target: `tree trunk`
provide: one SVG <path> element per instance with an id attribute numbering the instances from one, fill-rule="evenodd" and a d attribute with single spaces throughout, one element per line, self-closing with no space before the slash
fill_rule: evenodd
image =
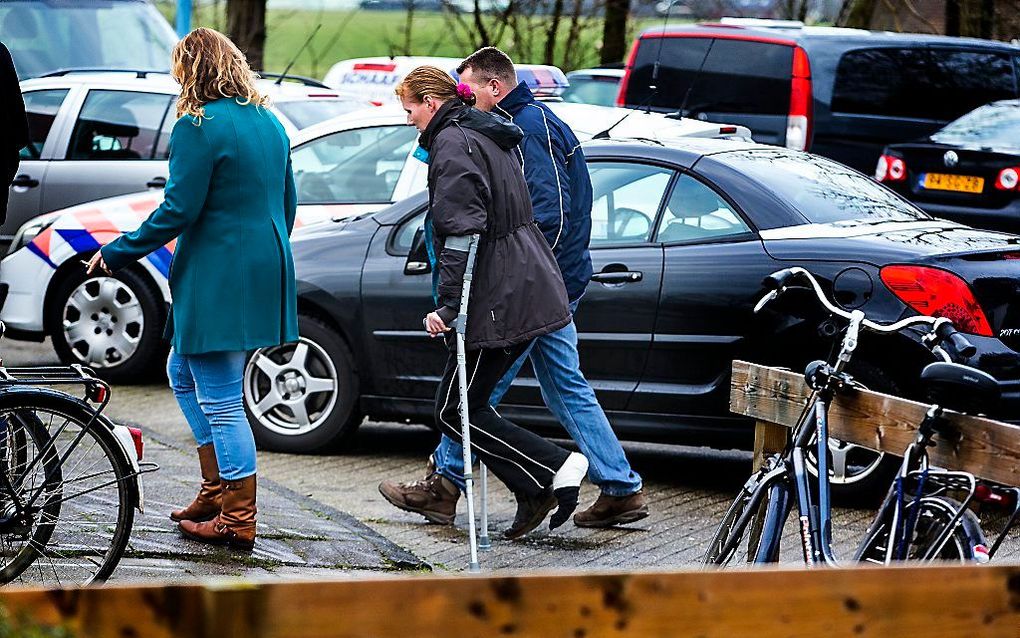
<path id="1" fill-rule="evenodd" d="M 870 28 L 873 15 L 877 0 L 847 0 L 847 4 L 841 12 L 843 19 L 838 26 L 866 29 Z"/>
<path id="2" fill-rule="evenodd" d="M 554 56 L 559 24 L 563 13 L 564 5 L 564 0 L 554 0 L 554 2 L 545 44 L 543 64 L 550 65 L 555 65 Z"/>
<path id="3" fill-rule="evenodd" d="M 264 70 L 264 50 L 266 35 L 266 0 L 227 0 L 226 8 L 227 16 L 226 23 L 227 33 L 239 48 L 246 56 L 251 67 L 258 72 Z"/>
<path id="4" fill-rule="evenodd" d="M 959 0 L 947 0 L 945 10 L 945 35 L 952 36 L 959 36 L 961 32 L 961 9 Z"/>
<path id="5" fill-rule="evenodd" d="M 603 34 L 603 40 L 600 59 L 603 64 L 623 62 L 626 53 L 627 43 L 626 39 L 627 33 L 627 23 L 630 6 L 630 0 L 606 0 Z"/>

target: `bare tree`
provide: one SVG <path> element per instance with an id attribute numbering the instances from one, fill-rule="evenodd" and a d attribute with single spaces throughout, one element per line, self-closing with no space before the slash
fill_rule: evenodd
<path id="1" fill-rule="evenodd" d="M 227 33 L 246 56 L 253 69 L 259 71 L 264 69 L 264 53 L 266 34 L 266 0 L 226 0 L 226 23 Z"/>
<path id="2" fill-rule="evenodd" d="M 630 0 L 606 0 L 605 13 L 600 60 L 604 64 L 622 62 L 626 54 L 627 40 L 627 25 L 630 8 Z"/>
<path id="3" fill-rule="evenodd" d="M 543 63 L 549 65 L 554 65 L 554 61 L 555 49 L 560 22 L 564 11 L 564 0 L 553 0 L 551 14 L 548 18 L 549 22 L 544 50 Z"/>

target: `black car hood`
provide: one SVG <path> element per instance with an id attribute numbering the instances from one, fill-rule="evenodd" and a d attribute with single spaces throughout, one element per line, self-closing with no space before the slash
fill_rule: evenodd
<path id="1" fill-rule="evenodd" d="M 865 262 L 880 266 L 893 262 L 925 262 L 932 258 L 974 253 L 1020 250 L 1020 236 L 973 228 L 945 220 L 930 220 L 885 222 L 870 220 L 847 221 L 824 224 L 809 224 L 764 230 L 761 235 L 766 250 L 777 259 L 831 260 Z"/>

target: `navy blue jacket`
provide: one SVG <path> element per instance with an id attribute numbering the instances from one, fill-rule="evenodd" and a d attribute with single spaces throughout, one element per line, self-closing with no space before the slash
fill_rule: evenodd
<path id="1" fill-rule="evenodd" d="M 495 106 L 494 112 L 508 118 L 524 131 L 524 137 L 518 148 L 532 202 L 535 219 L 554 253 L 571 303 L 579 298 L 584 292 L 593 272 L 589 250 L 591 230 L 592 185 L 580 143 L 570 128 L 544 104 L 537 100 L 523 81 Z"/>

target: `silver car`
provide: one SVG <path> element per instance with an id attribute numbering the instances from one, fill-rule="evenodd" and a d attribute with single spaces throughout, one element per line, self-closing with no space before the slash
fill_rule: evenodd
<path id="1" fill-rule="evenodd" d="M 7 221 L 0 228 L 0 242 L 8 243 L 22 223 L 41 214 L 92 200 L 163 187 L 166 183 L 169 133 L 176 119 L 173 105 L 179 88 L 166 74 L 135 72 L 72 73 L 26 80 L 21 85 L 30 123 L 31 143 L 21 151 L 21 166 L 11 187 Z M 274 82 L 264 78 L 258 85 L 272 97 L 274 112 L 291 135 L 302 128 L 360 108 L 372 108 L 365 102 L 340 98 L 335 91 L 311 80 Z"/>

